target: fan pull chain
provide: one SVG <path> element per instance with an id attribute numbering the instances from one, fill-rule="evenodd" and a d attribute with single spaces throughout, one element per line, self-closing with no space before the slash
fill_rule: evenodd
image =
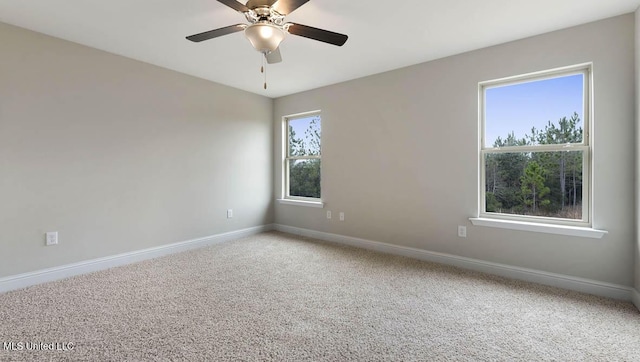
<path id="1" fill-rule="evenodd" d="M 264 88 L 266 91 L 267 87 L 267 83 L 266 64 L 266 58 L 265 54 L 262 54 L 261 52 L 262 65 L 260 69 L 260 72 L 264 74 Z"/>
<path id="2" fill-rule="evenodd" d="M 264 55 L 261 54 L 261 60 L 262 64 L 260 70 L 261 73 L 264 73 L 264 66 L 265 62 L 264 59 Z"/>
<path id="3" fill-rule="evenodd" d="M 265 54 L 261 53 L 260 55 L 262 59 L 262 65 L 260 68 L 260 73 L 264 74 L 264 89 L 267 89 L 267 65 L 265 62 Z"/>
<path id="4" fill-rule="evenodd" d="M 263 56 L 263 60 L 264 80 L 264 88 L 266 91 L 267 87 L 267 71 L 266 56 Z"/>

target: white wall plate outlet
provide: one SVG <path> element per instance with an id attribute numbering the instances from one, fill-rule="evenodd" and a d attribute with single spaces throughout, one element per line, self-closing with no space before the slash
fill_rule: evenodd
<path id="1" fill-rule="evenodd" d="M 458 236 L 461 237 L 466 238 L 467 235 L 466 226 L 458 226 Z"/>
<path id="2" fill-rule="evenodd" d="M 58 232 L 47 232 L 46 235 L 46 245 L 48 246 L 53 245 L 57 245 L 58 243 Z"/>

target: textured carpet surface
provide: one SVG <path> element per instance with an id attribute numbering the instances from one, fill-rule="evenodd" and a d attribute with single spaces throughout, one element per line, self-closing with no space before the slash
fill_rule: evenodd
<path id="1" fill-rule="evenodd" d="M 135 361 L 141 360 L 346 361 L 483 361 L 487 360 L 568 361 L 640 361 L 640 314 L 631 304 L 533 284 L 525 283 L 415 260 L 329 244 L 275 232 L 271 232 L 244 239 L 11 292 L 0 295 L 0 361 L 34 360 Z"/>

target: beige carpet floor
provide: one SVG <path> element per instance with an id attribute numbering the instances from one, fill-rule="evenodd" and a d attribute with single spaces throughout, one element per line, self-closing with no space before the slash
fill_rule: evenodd
<path id="1" fill-rule="evenodd" d="M 245 361 L 515 361 L 640 361 L 640 314 L 632 304 L 533 284 L 525 283 L 420 261 L 325 243 L 275 232 L 270 232 L 244 239 L 15 291 L 0 294 L 0 343 L 14 342 L 14 351 L 0 350 L 0 360 L 155 361 L 175 360 L 208 361 L 240 360 Z M 32 350 L 52 343 L 59 349 L 72 346 L 72 350 Z"/>

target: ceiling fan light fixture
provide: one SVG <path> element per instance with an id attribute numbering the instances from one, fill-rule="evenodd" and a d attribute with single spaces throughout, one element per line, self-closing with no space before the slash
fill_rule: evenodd
<path id="1" fill-rule="evenodd" d="M 287 33 L 283 29 L 273 24 L 263 22 L 259 22 L 247 26 L 245 30 L 245 35 L 251 43 L 254 48 L 260 52 L 265 53 L 271 52 L 277 49 Z"/>

